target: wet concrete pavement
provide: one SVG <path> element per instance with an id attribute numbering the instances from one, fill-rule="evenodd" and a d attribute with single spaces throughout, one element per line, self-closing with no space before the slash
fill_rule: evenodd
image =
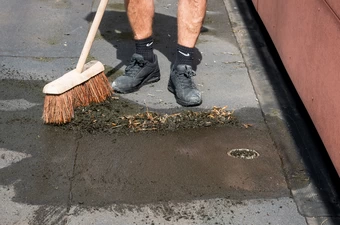
<path id="1" fill-rule="evenodd" d="M 261 86 L 252 74 L 261 70 L 261 65 L 250 67 L 259 56 L 253 56 L 250 62 L 247 54 L 260 45 L 247 46 L 246 26 L 242 25 L 241 11 L 234 1 L 209 1 L 206 19 L 195 50 L 197 73 L 195 80 L 203 94 L 203 104 L 193 109 L 198 111 L 227 106 L 239 120 L 238 124 L 215 127 L 156 132 L 107 134 L 101 133 L 91 134 L 85 131 L 67 131 L 61 127 L 44 125 L 41 119 L 44 96 L 41 91 L 45 84 L 74 68 L 98 1 L 50 1 L 31 0 L 13 2 L 3 1 L 0 11 L 1 24 L 0 57 L 0 203 L 0 224 L 280 224 L 336 224 L 337 211 L 328 212 L 323 199 L 312 199 L 307 196 L 316 193 L 308 175 L 304 174 L 304 164 L 292 152 L 285 152 L 291 157 L 285 157 L 274 133 L 281 135 L 283 141 L 288 140 L 291 135 L 285 127 L 279 103 L 268 89 Z M 136 93 L 118 96 L 146 109 L 166 113 L 179 112 L 185 109 L 176 104 L 173 95 L 166 90 L 171 62 L 174 58 L 174 47 L 176 43 L 176 0 L 156 1 L 155 30 L 155 52 L 158 56 L 162 77 L 160 82 L 146 86 Z M 110 81 L 122 74 L 134 49 L 129 28 L 122 1 L 110 0 L 90 56 L 104 63 Z M 231 157 L 227 154 L 231 149 L 255 149 L 260 156 L 249 160 Z M 288 166 L 301 169 L 298 178 L 290 179 Z M 14 17 L 12 11 L 18 12 L 22 17 Z M 309 200 L 314 204 L 304 207 Z M 289 163 L 286 158 L 297 160 Z M 243 124 L 251 124 L 247 129 Z M 315 208 L 315 200 L 320 202 Z"/>

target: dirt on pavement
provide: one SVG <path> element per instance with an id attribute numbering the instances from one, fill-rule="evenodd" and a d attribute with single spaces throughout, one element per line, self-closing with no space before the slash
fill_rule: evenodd
<path id="1" fill-rule="evenodd" d="M 118 97 L 114 96 L 99 104 L 91 104 L 90 106 L 80 107 L 75 110 L 75 118 L 69 123 L 61 127 L 64 129 L 78 131 L 86 131 L 90 133 L 95 133 L 102 132 L 107 133 L 155 131 L 173 131 L 183 129 L 228 125 L 239 125 L 232 111 L 228 111 L 226 107 L 213 107 L 212 109 L 199 111 L 197 110 L 185 109 L 181 111 L 169 114 L 152 111 L 145 107 L 136 104 Z"/>

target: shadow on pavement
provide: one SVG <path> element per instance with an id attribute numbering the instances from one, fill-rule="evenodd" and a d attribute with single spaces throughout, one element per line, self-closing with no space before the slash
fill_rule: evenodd
<path id="1" fill-rule="evenodd" d="M 99 29 L 102 38 L 104 39 L 115 47 L 117 51 L 117 59 L 121 60 L 121 63 L 119 64 L 108 73 L 111 75 L 123 67 L 123 66 L 128 64 L 132 55 L 135 51 L 135 45 L 133 39 L 133 34 L 125 11 L 106 11 L 101 22 Z M 154 49 L 162 53 L 170 62 L 174 62 L 177 40 L 177 18 L 155 12 L 153 28 L 154 34 L 153 33 L 154 41 Z M 194 58 L 193 69 L 195 70 L 202 60 L 202 56 L 199 50 L 195 47 L 194 52 Z M 87 21 L 92 22 L 95 13 L 91 13 L 86 18 Z M 203 27 L 200 32 L 208 32 L 207 28 Z"/>

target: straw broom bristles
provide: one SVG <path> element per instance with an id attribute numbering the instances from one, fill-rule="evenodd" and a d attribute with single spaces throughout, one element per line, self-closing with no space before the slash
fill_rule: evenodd
<path id="1" fill-rule="evenodd" d="M 112 87 L 108 81 L 107 77 L 105 75 L 103 71 L 102 73 L 94 77 L 94 79 L 90 79 L 86 82 L 84 84 L 85 90 L 86 88 L 87 97 L 89 98 L 89 102 L 99 103 L 105 101 L 105 99 L 113 93 Z"/>
<path id="2" fill-rule="evenodd" d="M 70 90 L 60 95 L 53 95 L 47 94 L 45 97 L 44 106 L 43 119 L 46 124 L 51 123 L 60 124 L 70 122 L 71 120 L 74 116 L 73 99 L 72 90 Z"/>
<path id="3" fill-rule="evenodd" d="M 45 98 L 44 103 L 43 119 L 46 124 L 64 124 L 70 122 L 74 117 L 74 108 L 81 106 L 87 106 L 92 103 L 99 103 L 105 101 L 105 99 L 113 94 L 112 88 L 104 72 L 102 72 L 97 75 L 91 78 L 85 82 L 59 95 L 46 94 Z"/>

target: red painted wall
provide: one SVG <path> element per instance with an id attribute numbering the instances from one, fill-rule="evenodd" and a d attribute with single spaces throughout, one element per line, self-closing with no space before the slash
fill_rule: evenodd
<path id="1" fill-rule="evenodd" d="M 340 1 L 338 0 L 324 0 L 326 4 L 328 4 L 331 10 L 332 11 L 333 11 L 337 18 L 338 17 L 340 21 Z"/>
<path id="2" fill-rule="evenodd" d="M 277 49 L 293 83 L 313 121 L 339 175 L 340 175 L 340 68 L 340 0 L 258 0 L 253 2 L 257 4 L 257 10 L 267 29 Z"/>
<path id="3" fill-rule="evenodd" d="M 255 7 L 257 10 L 257 6 L 258 0 L 252 0 Z"/>

